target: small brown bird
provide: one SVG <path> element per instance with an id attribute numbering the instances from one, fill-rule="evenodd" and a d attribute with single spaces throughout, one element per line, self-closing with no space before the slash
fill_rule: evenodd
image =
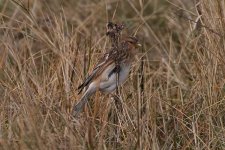
<path id="1" fill-rule="evenodd" d="M 118 85 L 120 85 L 125 82 L 125 81 L 129 74 L 132 63 L 134 61 L 135 55 L 138 53 L 137 48 L 141 46 L 138 41 L 137 38 L 129 36 L 124 39 L 119 43 L 118 47 L 113 47 L 109 52 L 104 54 L 104 56 L 100 59 L 98 63 L 94 69 L 91 73 L 78 88 L 79 92 L 80 93 L 86 86 L 87 88 L 85 92 L 78 103 L 74 106 L 73 111 L 73 115 L 75 116 L 81 111 L 83 107 L 87 102 L 89 97 L 93 94 L 98 90 L 102 92 L 108 92 L 108 93 L 112 92 L 116 89 Z"/>

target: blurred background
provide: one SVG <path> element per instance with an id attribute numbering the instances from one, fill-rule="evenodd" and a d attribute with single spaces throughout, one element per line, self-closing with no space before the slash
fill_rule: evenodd
<path id="1" fill-rule="evenodd" d="M 0 101 L 0 149 L 154 149 L 225 149 L 225 93 L 224 84 L 225 62 L 224 58 L 225 52 L 224 46 L 225 20 L 225 0 L 194 0 L 190 1 L 184 0 L 75 0 L 0 0 Z M 98 93 L 90 99 L 89 103 L 79 117 L 75 119 L 71 117 L 71 109 L 81 96 L 77 92 L 77 87 L 93 68 L 99 58 L 110 46 L 109 41 L 106 36 L 106 25 L 108 21 L 125 24 L 126 28 L 124 34 L 137 36 L 143 46 L 140 50 L 136 61 L 133 66 L 130 77 L 127 81 L 119 90 L 119 100 L 114 100 L 112 95 Z"/>

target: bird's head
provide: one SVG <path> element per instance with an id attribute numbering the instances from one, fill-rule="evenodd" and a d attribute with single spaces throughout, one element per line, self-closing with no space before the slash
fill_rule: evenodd
<path id="1" fill-rule="evenodd" d="M 131 46 L 135 48 L 138 48 L 142 46 L 139 42 L 137 38 L 133 36 L 128 36 L 130 37 L 127 37 L 124 41 L 130 45 Z"/>
<path id="2" fill-rule="evenodd" d="M 131 54 L 136 55 L 138 52 L 138 48 L 142 46 L 139 42 L 137 38 L 132 36 L 130 36 L 126 37 L 123 41 L 124 41 L 122 45 L 123 48 L 122 49 L 130 50 L 127 52 L 133 53 Z"/>

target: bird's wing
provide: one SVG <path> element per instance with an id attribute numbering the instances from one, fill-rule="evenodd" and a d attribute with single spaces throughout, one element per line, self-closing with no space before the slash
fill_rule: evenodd
<path id="1" fill-rule="evenodd" d="M 77 93 L 81 93 L 81 92 L 84 88 L 85 87 L 89 85 L 91 81 L 99 76 L 103 72 L 105 68 L 114 62 L 113 55 L 114 54 L 115 54 L 113 50 L 112 50 L 107 53 L 101 58 L 100 59 L 97 65 L 93 70 L 91 73 L 78 88 L 79 92 Z"/>

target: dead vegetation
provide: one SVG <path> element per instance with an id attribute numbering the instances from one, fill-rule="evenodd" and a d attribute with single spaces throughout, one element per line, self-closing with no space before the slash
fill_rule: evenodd
<path id="1" fill-rule="evenodd" d="M 0 5 L 1 17 L 0 40 L 0 95 L 1 99 L 0 110 L 0 149 L 167 149 L 225 149 L 225 113 L 224 104 L 225 62 L 224 58 L 225 50 L 224 46 L 225 20 L 225 2 L 221 0 L 182 1 L 170 0 L 99 0 L 70 0 L 66 1 L 56 0 L 26 0 L 22 1 L 12 0 L 1 0 Z M 73 120 L 70 112 L 74 103 L 80 98 L 76 90 L 77 86 L 93 67 L 99 55 L 106 51 L 110 44 L 105 34 L 107 30 L 105 26 L 108 21 L 123 22 L 126 26 L 126 32 L 137 35 L 143 46 L 131 73 L 129 80 L 120 88 L 118 95 L 122 103 L 121 108 L 117 107 L 111 95 L 106 95 L 98 93 L 92 98 L 79 119 Z"/>

